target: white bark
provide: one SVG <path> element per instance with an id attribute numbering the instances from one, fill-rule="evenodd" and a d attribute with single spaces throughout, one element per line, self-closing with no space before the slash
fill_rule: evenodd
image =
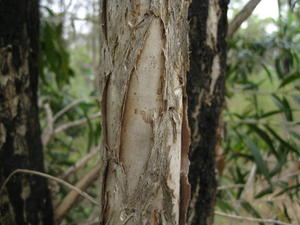
<path id="1" fill-rule="evenodd" d="M 133 1 L 125 0 L 102 1 L 102 45 L 99 87 L 102 97 L 103 128 L 102 138 L 103 146 L 101 154 L 102 163 L 101 184 L 101 206 L 100 218 L 101 224 L 181 224 L 185 215 L 185 207 L 188 196 L 188 186 L 186 181 L 188 137 L 188 132 L 185 119 L 186 115 L 184 102 L 185 88 L 185 76 L 188 66 L 188 32 L 187 9 L 190 2 L 183 0 L 175 0 L 171 1 L 163 0 L 137 0 Z"/>

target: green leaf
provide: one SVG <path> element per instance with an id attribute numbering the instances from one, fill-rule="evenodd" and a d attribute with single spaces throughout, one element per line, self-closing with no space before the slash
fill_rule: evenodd
<path id="1" fill-rule="evenodd" d="M 271 178 L 281 172 L 282 169 L 285 164 L 286 164 L 287 160 L 287 151 L 279 151 L 280 155 L 280 157 L 275 166 L 270 172 L 269 174 Z"/>
<path id="2" fill-rule="evenodd" d="M 263 63 L 261 64 L 263 68 L 267 74 L 269 79 L 271 82 L 272 84 L 273 81 L 272 74 L 270 70 L 269 71 L 268 67 Z"/>
<path id="3" fill-rule="evenodd" d="M 257 194 L 255 195 L 255 199 L 261 198 L 262 197 L 268 194 L 274 193 L 273 192 L 273 186 L 272 188 L 271 186 L 261 191 Z"/>
<path id="4" fill-rule="evenodd" d="M 242 200 L 241 204 L 244 209 L 249 213 L 256 218 L 261 218 L 260 214 L 258 212 L 249 202 L 243 201 Z M 260 225 L 264 225 L 264 223 L 259 223 Z"/>
<path id="5" fill-rule="evenodd" d="M 300 97 L 297 95 L 293 95 L 292 97 L 296 103 L 300 104 Z"/>
<path id="6" fill-rule="evenodd" d="M 272 93 L 271 97 L 273 101 L 278 107 L 279 109 L 283 111 L 285 116 L 288 121 L 293 121 L 293 114 L 289 104 L 286 98 L 284 96 L 281 100 L 277 95 L 273 94 Z"/>
<path id="7" fill-rule="evenodd" d="M 294 73 L 284 78 L 279 86 L 279 88 L 281 88 L 287 85 L 288 84 L 289 84 L 297 79 L 298 79 L 300 78 L 300 74 L 297 72 Z"/>
<path id="8" fill-rule="evenodd" d="M 284 189 L 275 195 L 275 197 L 279 196 L 285 193 L 294 189 L 297 191 L 300 190 L 300 184 L 295 184 L 297 185 L 290 186 Z"/>
<path id="9" fill-rule="evenodd" d="M 294 131 L 290 129 L 288 129 L 288 132 L 294 137 L 299 140 L 300 140 L 300 134 L 299 133 Z"/>
<path id="10" fill-rule="evenodd" d="M 282 110 L 275 110 L 265 113 L 261 114 L 259 118 L 261 119 L 264 118 L 269 117 L 274 115 L 279 114 L 283 112 Z"/>
<path id="11" fill-rule="evenodd" d="M 293 110 L 292 110 L 288 101 L 286 97 L 283 97 L 282 100 L 283 104 L 285 108 L 285 112 L 284 110 L 286 117 L 286 119 L 289 121 L 293 121 Z"/>
<path id="12" fill-rule="evenodd" d="M 254 160 L 256 164 L 258 169 L 265 177 L 269 182 L 270 183 L 269 175 L 269 171 L 266 165 L 268 164 L 263 160 L 262 154 L 261 156 L 260 149 L 254 143 L 251 139 L 247 138 L 245 141 L 246 144 L 249 148 L 254 158 Z"/>
<path id="13" fill-rule="evenodd" d="M 218 198 L 217 202 L 217 206 L 224 212 L 234 212 L 232 211 L 236 212 L 233 206 L 230 205 L 232 204 L 226 203 L 228 202 L 221 200 L 223 199 Z"/>
<path id="14" fill-rule="evenodd" d="M 258 126 L 250 124 L 248 126 L 261 137 L 264 141 L 270 148 L 272 152 L 277 159 L 279 159 L 279 156 L 273 144 L 273 141 L 265 131 L 261 129 Z"/>
<path id="15" fill-rule="evenodd" d="M 284 146 L 290 150 L 298 155 L 300 155 L 299 150 L 281 138 L 270 126 L 266 125 L 265 126 L 266 128 L 276 139 L 278 141 Z"/>
<path id="16" fill-rule="evenodd" d="M 235 174 L 236 176 L 234 182 L 235 180 L 235 183 L 241 184 L 245 184 L 246 182 L 246 175 L 249 173 L 245 172 L 244 173 L 240 170 L 242 169 L 238 166 L 236 166 L 235 169 Z M 243 187 L 242 187 L 238 189 L 237 196 L 235 197 L 240 198 L 241 195 L 244 189 Z"/>
<path id="17" fill-rule="evenodd" d="M 50 16 L 55 16 L 55 14 L 53 10 L 46 6 L 42 6 L 41 4 L 40 8 L 43 9 L 45 9 Z"/>
<path id="18" fill-rule="evenodd" d="M 278 78 L 281 79 L 284 77 L 283 70 L 282 72 L 280 57 L 277 57 L 275 60 L 275 67 L 277 74 Z"/>
<path id="19" fill-rule="evenodd" d="M 292 222 L 291 218 L 288 213 L 288 210 L 285 204 L 283 202 L 282 206 L 283 204 L 283 211 L 284 215 L 287 220 L 287 222 L 291 223 Z"/>

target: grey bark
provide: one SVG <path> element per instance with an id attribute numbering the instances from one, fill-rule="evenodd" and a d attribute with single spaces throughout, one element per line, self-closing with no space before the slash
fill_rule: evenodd
<path id="1" fill-rule="evenodd" d="M 38 55 L 39 20 L 38 1 L 30 0 L 0 0 L 0 113 L 0 184 L 2 184 L 6 177 L 13 171 L 18 168 L 25 168 L 40 171 L 44 171 L 42 145 L 40 135 L 41 134 L 39 125 L 37 101 L 38 62 L 37 53 Z M 35 176 L 21 175 L 15 175 L 7 185 L 4 194 L 0 196 L 0 224 L 7 225 L 20 225 L 29 224 L 33 225 L 42 224 L 53 224 L 52 205 L 46 179 Z"/>
<path id="2" fill-rule="evenodd" d="M 101 44 L 102 44 L 100 61 L 99 90 L 102 95 L 102 126 L 101 177 L 100 200 L 101 204 L 100 215 L 100 224 L 126 225 L 141 224 L 185 224 L 185 217 L 187 202 L 189 198 L 189 187 L 187 180 L 188 161 L 187 157 L 189 134 L 186 114 L 185 77 L 188 67 L 188 27 L 187 12 L 189 1 L 183 0 L 162 1 L 146 0 L 101 0 Z"/>
<path id="3" fill-rule="evenodd" d="M 229 40 L 239 28 L 243 22 L 247 20 L 249 18 L 256 7 L 261 1 L 262 0 L 249 0 L 249 1 L 243 8 L 234 18 L 230 23 L 228 27 L 227 40 Z"/>

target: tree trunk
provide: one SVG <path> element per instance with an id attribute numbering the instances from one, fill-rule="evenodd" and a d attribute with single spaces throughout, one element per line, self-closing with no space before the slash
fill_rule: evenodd
<path id="1" fill-rule="evenodd" d="M 23 168 L 43 171 L 43 156 L 38 115 L 37 98 L 38 65 L 37 50 L 38 52 L 39 20 L 38 1 L 32 0 L 0 0 L 0 113 L 0 184 L 3 184 L 4 180 L 12 171 L 18 168 Z M 17 224 L 21 225 L 28 224 L 34 225 L 41 224 L 53 224 L 52 205 L 46 179 L 35 176 L 21 175 L 16 175 L 7 185 L 4 194 L 0 196 L 0 224 L 7 225 L 12 225 Z"/>
<path id="2" fill-rule="evenodd" d="M 191 136 L 190 157 L 191 163 L 189 176 L 189 180 L 191 184 L 191 190 L 192 196 L 189 208 L 188 225 L 208 225 L 213 223 L 214 208 L 216 197 L 217 182 L 215 176 L 215 152 L 219 145 L 220 139 L 220 115 L 223 107 L 226 60 L 226 45 L 225 41 L 227 26 L 227 19 L 226 17 L 228 0 L 193 0 L 189 9 L 190 31 L 190 62 L 191 66 L 187 79 L 187 89 L 189 104 L 188 113 L 191 130 Z"/>
<path id="3" fill-rule="evenodd" d="M 186 176 L 188 167 L 187 155 L 189 134 L 186 113 L 185 88 L 185 77 L 188 67 L 188 27 L 187 12 L 189 1 L 185 0 L 163 0 L 159 1 L 143 0 L 101 0 L 101 23 L 102 27 L 101 38 L 102 42 L 99 83 L 102 96 L 102 140 L 103 146 L 101 154 L 101 194 L 100 224 L 114 225 L 153 224 L 184 224 L 187 201 L 189 197 L 189 187 Z"/>

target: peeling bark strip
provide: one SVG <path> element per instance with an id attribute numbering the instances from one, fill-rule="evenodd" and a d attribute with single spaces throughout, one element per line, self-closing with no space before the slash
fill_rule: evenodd
<path id="1" fill-rule="evenodd" d="M 191 136 L 190 157 L 191 163 L 189 176 L 189 180 L 191 184 L 191 201 L 189 206 L 188 225 L 207 225 L 212 224 L 216 193 L 217 184 L 215 176 L 215 151 L 220 141 L 219 132 L 220 126 L 219 119 L 223 107 L 224 97 L 225 72 L 226 64 L 226 45 L 225 40 L 226 36 L 227 22 L 226 16 L 228 0 L 193 0 L 189 9 L 190 31 L 190 59 L 191 67 L 187 79 L 187 88 L 189 104 L 188 112 L 189 120 L 191 127 Z"/>
<path id="2" fill-rule="evenodd" d="M 0 183 L 1 185 L 11 172 L 18 168 L 30 169 L 40 171 L 44 169 L 38 112 L 37 102 L 38 60 L 37 56 L 38 48 L 39 20 L 38 1 L 32 0 L 0 0 L 0 113 Z M 13 225 L 17 224 L 21 225 L 28 224 L 34 225 L 43 224 L 53 224 L 52 205 L 46 179 L 35 176 L 19 175 L 13 178 L 6 187 L 5 195 L 0 196 L 0 224 L 7 225 L 11 224 Z"/>
<path id="3" fill-rule="evenodd" d="M 102 205 L 100 211 L 100 224 L 124 225 L 143 224 L 161 224 L 170 225 L 185 224 L 185 210 L 189 196 L 189 185 L 187 181 L 189 134 L 186 118 L 186 107 L 183 102 L 185 98 L 185 77 L 188 67 L 188 28 L 187 15 L 189 0 L 101 0 L 101 20 L 102 27 L 101 40 L 102 44 L 99 83 L 102 100 L 103 130 L 102 139 L 103 147 L 101 153 L 102 166 L 101 173 L 100 201 Z"/>

